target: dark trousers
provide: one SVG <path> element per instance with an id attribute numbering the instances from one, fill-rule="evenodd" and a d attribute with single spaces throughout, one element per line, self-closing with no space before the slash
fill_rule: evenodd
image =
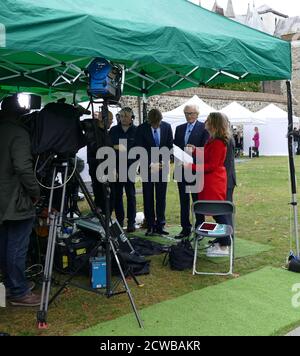
<path id="1" fill-rule="evenodd" d="M 227 191 L 227 195 L 226 200 L 232 202 L 233 202 L 233 199 L 234 187 L 230 188 L 228 188 Z M 228 226 L 229 225 L 233 227 L 233 216 L 231 215 L 227 215 Z"/>
<path id="2" fill-rule="evenodd" d="M 115 185 L 115 209 L 116 217 L 121 226 L 122 224 L 123 226 L 125 217 L 123 199 L 123 194 L 124 188 L 126 193 L 127 201 L 127 217 L 129 226 L 135 226 L 136 210 L 136 194 L 135 185 L 133 182 L 129 182 L 125 183 L 117 182 Z"/>
<path id="3" fill-rule="evenodd" d="M 0 225 L 0 266 L 4 279 L 4 285 L 10 292 L 10 296 L 16 298 L 20 298 L 26 295 L 29 291 L 27 282 L 25 276 L 25 270 L 27 253 L 34 220 L 34 218 L 30 218 L 30 219 L 18 221 L 7 221 Z"/>
<path id="4" fill-rule="evenodd" d="M 259 149 L 255 147 L 250 147 L 249 150 L 249 157 L 259 157 Z M 251 155 L 251 151 L 252 149 L 252 153 Z"/>
<path id="5" fill-rule="evenodd" d="M 215 216 L 213 217 L 217 224 L 222 224 L 230 225 L 230 222 L 232 225 L 232 220 L 231 215 L 222 215 L 218 216 Z M 229 246 L 231 245 L 231 241 L 229 237 L 226 237 L 222 238 L 218 238 L 217 241 L 221 246 Z"/>
<path id="6" fill-rule="evenodd" d="M 99 208 L 100 208 L 103 214 L 106 214 L 106 200 L 108 195 L 107 190 L 108 188 L 109 190 L 109 209 L 111 215 L 114 209 L 115 201 L 115 183 L 110 183 L 106 184 L 102 183 L 99 182 L 96 176 L 97 164 L 91 163 L 89 163 L 89 172 L 91 179 L 95 205 Z"/>
<path id="7" fill-rule="evenodd" d="M 106 200 L 108 195 L 107 192 L 107 188 L 109 188 L 109 210 L 111 215 L 114 209 L 115 201 L 115 190 L 114 183 L 109 183 L 108 185 L 101 183 L 99 183 L 97 179 L 92 179 L 92 185 L 94 196 L 94 201 L 96 206 L 101 209 L 102 213 L 106 215 Z"/>
<path id="8" fill-rule="evenodd" d="M 167 183 L 163 182 L 155 183 L 148 182 L 143 184 L 143 189 L 144 211 L 145 217 L 148 228 L 153 228 L 155 227 L 159 229 L 164 227 L 166 221 L 165 217 L 166 201 Z"/>
<path id="9" fill-rule="evenodd" d="M 230 215 L 226 215 L 216 216 L 214 217 L 215 221 L 219 224 L 224 224 L 229 225 L 233 227 L 233 217 L 230 213 Z M 218 239 L 219 244 L 222 246 L 230 246 L 231 244 L 230 238 L 228 237 L 224 237 L 226 238 L 222 238 Z M 227 189 L 227 193 L 226 200 L 232 202 L 233 202 L 233 198 L 234 186 L 233 188 L 229 188 Z M 234 234 L 233 233 L 232 238 L 234 238 Z"/>
<path id="10" fill-rule="evenodd" d="M 191 205 L 190 204 L 190 196 L 192 196 L 192 201 L 195 202 L 199 200 L 198 198 L 198 194 L 192 193 L 194 194 L 188 193 L 186 191 L 186 187 L 187 187 L 186 183 L 182 182 L 178 183 L 178 187 L 180 200 L 180 205 L 181 223 L 182 229 L 185 231 L 190 231 L 192 226 L 190 220 Z M 196 215 L 196 226 L 199 226 L 204 220 L 204 216 L 202 215 Z"/>

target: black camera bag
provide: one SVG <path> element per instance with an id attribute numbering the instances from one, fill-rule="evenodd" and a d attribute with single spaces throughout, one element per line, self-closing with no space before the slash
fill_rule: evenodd
<path id="1" fill-rule="evenodd" d="M 187 269 L 191 269 L 193 265 L 194 253 L 194 251 L 189 240 L 187 239 L 181 241 L 176 245 L 170 246 L 169 250 L 164 260 L 164 265 L 166 265 L 168 260 L 171 269 L 174 270 L 182 271 Z"/>

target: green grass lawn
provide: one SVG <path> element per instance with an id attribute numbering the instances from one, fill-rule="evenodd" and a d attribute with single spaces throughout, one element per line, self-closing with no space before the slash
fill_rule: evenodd
<path id="1" fill-rule="evenodd" d="M 262 157 L 258 159 L 249 160 L 237 165 L 238 186 L 235 193 L 237 236 L 242 239 L 268 245 L 273 248 L 268 251 L 252 256 L 237 259 L 235 265 L 235 272 L 241 276 L 268 266 L 281 267 L 285 262 L 286 257 L 290 249 L 290 240 L 291 210 L 289 205 L 291 198 L 288 165 L 288 158 L 278 157 Z M 116 296 L 110 299 L 75 288 L 68 288 L 58 299 L 55 305 L 51 305 L 48 315 L 49 329 L 41 331 L 36 328 L 36 313 L 34 309 L 10 307 L 0 309 L 0 331 L 6 332 L 16 335 L 70 335 L 101 322 L 110 320 L 132 312 L 127 295 Z M 234 277 L 214 277 L 192 276 L 191 271 L 179 272 L 172 271 L 167 267 L 162 266 L 163 256 L 156 256 L 151 258 L 151 274 L 147 276 L 142 276 L 138 278 L 144 284 L 144 288 L 139 288 L 130 280 L 129 284 L 138 309 L 181 296 L 187 293 L 220 283 Z M 179 201 L 176 184 L 172 182 L 168 188 L 167 213 L 167 222 L 169 226 L 179 225 L 180 218 Z M 138 211 L 142 211 L 142 196 L 138 195 Z M 296 156 L 296 173 L 300 167 L 300 158 Z M 219 268 L 218 264 L 211 268 Z"/>

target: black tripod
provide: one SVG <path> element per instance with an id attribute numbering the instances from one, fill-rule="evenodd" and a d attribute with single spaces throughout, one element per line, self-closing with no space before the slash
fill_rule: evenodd
<path id="1" fill-rule="evenodd" d="M 66 188 L 68 181 L 68 170 L 70 166 L 68 161 L 63 160 L 62 162 L 56 162 L 54 166 L 48 212 L 50 220 L 50 224 L 47 249 L 44 272 L 40 309 L 37 314 L 37 320 L 39 329 L 47 328 L 47 314 L 49 305 L 51 304 L 70 282 L 91 256 L 95 256 L 102 242 L 100 238 L 99 241 L 93 249 L 82 262 L 82 263 L 63 284 L 61 288 L 57 291 L 53 297 L 49 300 L 51 286 L 56 240 L 58 238 L 62 238 L 63 234 L 63 222 L 66 192 Z M 133 278 L 137 285 L 140 285 L 131 270 L 129 268 L 124 274 L 118 255 L 118 244 L 110 232 L 110 215 L 104 219 L 100 211 L 96 206 L 89 192 L 75 166 L 73 169 L 74 177 L 78 183 L 93 213 L 98 219 L 101 226 L 105 226 L 106 267 L 107 280 L 106 295 L 108 298 L 121 293 L 127 293 L 132 307 L 134 311 L 137 320 L 140 327 L 143 328 L 143 324 L 136 307 L 130 290 L 126 280 L 126 275 L 129 274 Z M 116 293 L 111 286 L 111 252 L 117 264 L 125 289 L 125 291 Z M 52 211 L 52 204 L 55 185 L 55 181 L 58 171 L 62 171 L 63 185 L 60 212 Z M 116 288 L 119 283 L 114 286 Z"/>

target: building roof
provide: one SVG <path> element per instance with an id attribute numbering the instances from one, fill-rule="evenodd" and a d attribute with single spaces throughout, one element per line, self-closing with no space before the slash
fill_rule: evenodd
<path id="1" fill-rule="evenodd" d="M 280 20 L 277 24 L 274 35 L 278 37 L 280 37 L 284 35 L 300 33 L 300 16 L 295 16 L 297 17 L 293 17 L 282 20 Z"/>
<path id="2" fill-rule="evenodd" d="M 220 15 L 224 16 L 224 9 L 220 6 L 218 5 L 217 0 L 215 0 L 214 7 L 213 5 L 212 12 L 214 12 Z"/>
<path id="3" fill-rule="evenodd" d="M 246 19 L 246 15 L 236 15 L 234 19 L 233 17 L 233 20 L 240 23 L 245 25 Z"/>
<path id="4" fill-rule="evenodd" d="M 266 29 L 264 24 L 255 7 L 253 7 L 251 11 L 250 6 L 248 6 L 248 10 L 247 15 L 245 21 L 245 25 L 263 32 L 268 33 L 267 29 Z"/>
<path id="5" fill-rule="evenodd" d="M 258 14 L 262 15 L 263 14 L 269 13 L 270 12 L 276 15 L 286 18 L 288 18 L 288 15 L 283 14 L 273 9 L 268 5 L 264 4 L 266 5 L 263 5 L 258 8 L 257 9 Z"/>
<path id="6" fill-rule="evenodd" d="M 225 11 L 225 16 L 229 18 L 235 18 L 235 13 L 233 7 L 232 0 L 228 0 L 227 7 Z"/>

